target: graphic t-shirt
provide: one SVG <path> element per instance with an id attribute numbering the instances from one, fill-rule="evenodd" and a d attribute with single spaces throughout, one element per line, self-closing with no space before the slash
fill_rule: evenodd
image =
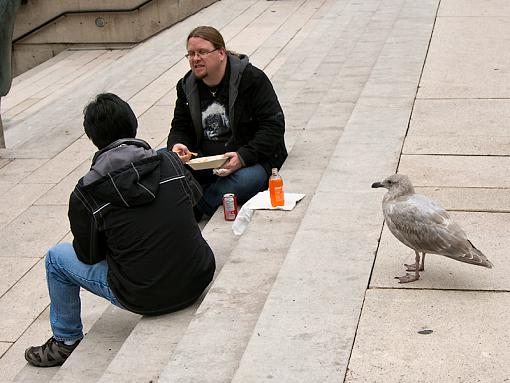
<path id="1" fill-rule="evenodd" d="M 224 77 L 218 86 L 211 88 L 201 81 L 197 82 L 199 90 L 200 98 L 203 133 L 202 149 L 205 154 L 210 155 L 222 154 L 227 151 L 225 145 L 232 135 L 229 118 L 228 105 L 228 84 L 229 73 L 228 67 Z"/>

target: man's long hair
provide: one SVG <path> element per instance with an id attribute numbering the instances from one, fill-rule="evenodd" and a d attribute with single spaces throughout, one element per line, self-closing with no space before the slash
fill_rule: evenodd
<path id="1" fill-rule="evenodd" d="M 227 50 L 225 44 L 223 37 L 219 31 L 215 28 L 211 26 L 198 26 L 191 31 L 186 40 L 186 44 L 190 38 L 195 37 L 201 38 L 210 42 L 211 42 L 215 49 L 225 49 L 226 52 L 233 55 L 239 56 L 239 53 L 231 50 Z"/>
<path id="2" fill-rule="evenodd" d="M 215 49 L 219 49 L 221 48 L 225 49 L 225 43 L 223 38 L 219 31 L 213 27 L 209 26 L 199 26 L 192 30 L 189 34 L 187 38 L 186 42 L 188 42 L 190 38 L 195 37 L 201 38 L 208 41 L 212 43 Z"/>

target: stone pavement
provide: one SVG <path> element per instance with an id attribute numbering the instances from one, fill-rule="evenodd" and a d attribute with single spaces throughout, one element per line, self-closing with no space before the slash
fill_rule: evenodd
<path id="1" fill-rule="evenodd" d="M 264 382 L 510 382 L 509 281 L 504 256 L 510 242 L 506 233 L 510 222 L 509 169 L 510 139 L 510 81 L 508 41 L 510 30 L 510 4 L 503 0 L 278 0 L 222 0 L 129 51 L 68 51 L 15 79 L 12 91 L 1 103 L 8 149 L 0 151 L 0 382 Z M 82 132 L 81 109 L 98 92 L 111 91 L 130 101 L 140 121 L 139 136 L 157 148 L 164 145 L 171 118 L 176 82 L 186 70 L 184 39 L 190 29 L 203 23 L 221 29 L 230 48 L 250 55 L 251 61 L 270 75 L 286 114 L 289 157 L 282 170 L 287 191 L 308 194 L 292 212 L 257 211 L 246 233 L 236 238 L 219 213 L 202 229 L 218 260 L 218 273 L 207 294 L 197 304 L 178 313 L 150 319 L 119 310 L 84 291 L 83 316 L 87 336 L 62 368 L 36 369 L 24 364 L 23 349 L 44 340 L 50 335 L 43 259 L 46 248 L 57 242 L 71 240 L 66 214 L 68 195 L 77 179 L 87 170 L 94 150 Z M 403 263 L 413 260 L 414 253 L 396 241 L 384 226 L 380 204 L 384 193 L 369 186 L 396 171 L 409 175 L 418 190 L 440 202 L 465 229 L 473 243 L 494 263 L 494 270 L 483 269 L 430 255 L 420 281 L 400 286 L 393 277 L 404 273 Z"/>

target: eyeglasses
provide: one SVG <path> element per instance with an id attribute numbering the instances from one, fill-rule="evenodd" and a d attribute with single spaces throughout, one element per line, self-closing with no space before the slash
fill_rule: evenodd
<path id="1" fill-rule="evenodd" d="M 185 53 L 185 57 L 188 59 L 195 58 L 193 57 L 197 56 L 202 59 L 206 57 L 211 53 L 221 48 L 216 48 L 216 49 L 209 51 L 204 50 L 192 51 L 188 51 L 186 55 Z"/>

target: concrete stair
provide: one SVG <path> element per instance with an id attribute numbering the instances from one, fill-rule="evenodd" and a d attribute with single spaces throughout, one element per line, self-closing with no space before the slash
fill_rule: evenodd
<path id="1" fill-rule="evenodd" d="M 202 231 L 217 256 L 217 274 L 209 289 L 196 304 L 180 312 L 151 319 L 125 312 L 84 294 L 83 311 L 88 334 L 63 367 L 40 370 L 21 363 L 23 346 L 42 342 L 48 334 L 47 309 L 37 316 L 0 360 L 0 368 L 10 361 L 14 363 L 5 374 L 6 381 L 25 382 L 180 382 L 343 381 L 345 374 L 382 226 L 379 197 L 370 192 L 370 183 L 396 170 L 428 46 L 438 3 L 434 1 L 378 0 L 302 0 L 296 1 L 222 0 L 133 49 L 107 58 L 103 52 L 67 52 L 16 80 L 11 94 L 1 105 L 6 111 L 6 141 L 14 143 L 3 155 L 15 162 L 24 157 L 28 169 L 25 181 L 33 184 L 49 177 L 40 167 L 51 168 L 51 188 L 37 198 L 41 206 L 60 205 L 64 217 L 67 194 L 90 161 L 92 149 L 83 137 L 80 112 L 87 100 L 100 91 L 112 91 L 129 100 L 140 120 L 140 136 L 157 148 L 165 145 L 177 81 L 187 69 L 182 57 L 185 36 L 195 25 L 210 24 L 220 28 L 230 48 L 250 55 L 251 61 L 269 74 L 286 114 L 289 157 L 281 171 L 287 191 L 307 194 L 292 212 L 256 211 L 245 234 L 236 238 L 218 210 Z M 67 79 L 62 87 L 52 88 L 58 77 Z M 70 240 L 66 230 L 57 240 Z M 70 127 L 62 136 L 62 126 Z M 67 166 L 59 165 L 68 157 Z"/>
<path id="2" fill-rule="evenodd" d="M 313 381 L 341 381 L 345 374 L 381 227 L 380 223 L 370 218 L 380 212 L 380 203 L 368 190 L 371 180 L 395 170 L 401 145 L 405 133 L 421 71 L 420 54 L 423 63 L 434 16 L 434 7 L 406 27 L 417 28 L 428 18 L 429 30 L 422 29 L 413 42 L 420 41 L 422 50 L 410 59 L 393 52 L 388 40 L 402 38 L 408 31 L 397 23 L 402 13 L 414 11 L 404 6 L 387 9 L 372 2 L 373 10 L 365 1 L 357 16 L 366 17 L 369 10 L 375 12 L 363 23 L 348 23 L 350 38 L 362 45 L 367 43 L 367 36 L 378 36 L 370 42 L 379 44 L 365 62 L 372 69 L 360 83 L 358 100 L 353 100 L 353 111 L 342 135 L 342 120 L 331 116 L 327 122 L 319 111 L 330 102 L 327 95 L 343 90 L 343 82 L 333 80 L 349 77 L 350 63 L 359 62 L 356 43 L 350 51 L 344 51 L 345 61 L 336 57 L 336 73 L 329 82 L 331 87 L 314 88 L 313 75 L 306 83 L 303 94 L 326 91 L 317 97 L 320 101 L 285 164 L 283 174 L 287 183 L 308 194 L 309 198 L 291 215 L 282 212 L 281 222 L 277 221 L 278 233 L 264 225 L 274 212 L 256 216 L 250 231 L 240 239 L 241 252 L 234 252 L 199 309 L 200 315 L 190 325 L 186 334 L 160 378 L 160 382 L 210 382 Z M 391 60 L 410 74 L 392 82 L 406 84 L 410 93 L 394 101 L 394 115 L 385 121 L 386 135 L 375 122 L 384 110 L 376 110 L 379 99 L 368 109 L 363 110 L 365 101 L 373 102 L 367 89 L 379 78 L 373 75 Z M 317 36 L 317 41 L 308 41 L 319 58 L 324 53 L 324 60 L 312 71 L 315 76 L 328 79 L 329 62 L 333 62 L 331 46 L 321 51 L 322 36 Z M 335 42 L 346 30 L 333 22 L 329 27 L 323 22 L 324 33 Z M 345 8 L 337 1 L 322 9 L 333 20 L 338 20 Z M 375 144 L 372 153 L 360 153 L 361 146 L 367 142 Z M 310 160 L 309 148 L 318 148 L 326 153 Z M 341 128 L 328 131 L 334 120 Z"/>
<path id="3" fill-rule="evenodd" d="M 7 128 L 15 126 L 24 119 L 40 110 L 40 105 L 50 100 L 57 100 L 59 96 L 67 93 L 81 83 L 88 81 L 96 76 L 106 67 L 124 55 L 128 50 L 107 51 L 103 50 L 68 50 L 32 70 L 14 78 L 12 89 L 2 106 L 2 117 Z M 16 145 L 11 136 L 11 146 Z"/>

